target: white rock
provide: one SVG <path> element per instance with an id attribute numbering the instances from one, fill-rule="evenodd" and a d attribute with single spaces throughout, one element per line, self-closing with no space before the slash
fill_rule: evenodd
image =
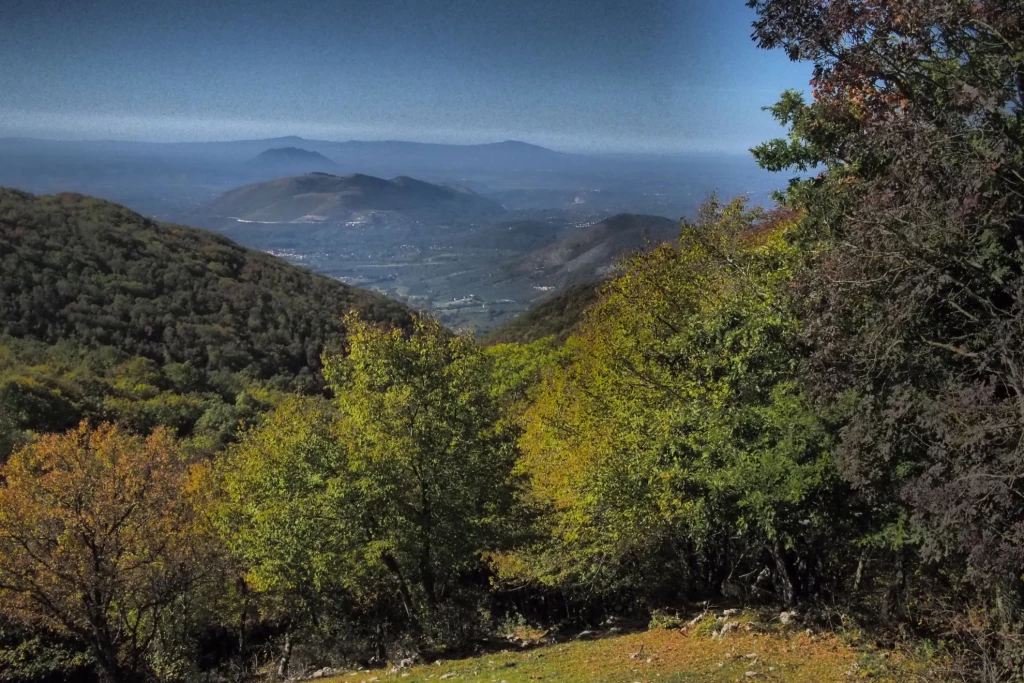
<path id="1" fill-rule="evenodd" d="M 732 631 L 737 630 L 740 626 L 740 622 L 726 622 L 721 628 L 721 629 L 714 634 L 718 637 L 723 637 Z"/>

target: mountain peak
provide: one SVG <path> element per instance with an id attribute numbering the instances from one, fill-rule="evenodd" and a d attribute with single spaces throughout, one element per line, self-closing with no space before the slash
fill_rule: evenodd
<path id="1" fill-rule="evenodd" d="M 516 149 L 526 151 L 530 151 L 541 152 L 551 154 L 560 154 L 560 153 L 542 146 L 518 140 L 510 139 L 495 143 L 491 143 L 491 147 L 500 147 L 508 149 Z"/>
<path id="2" fill-rule="evenodd" d="M 249 161 L 249 165 L 277 175 L 284 174 L 292 174 L 296 172 L 310 172 L 334 170 L 338 167 L 334 161 L 318 152 L 295 146 L 283 146 L 270 148 L 265 150 Z"/>
<path id="3" fill-rule="evenodd" d="M 329 158 L 317 152 L 294 146 L 288 146 L 286 147 L 280 147 L 270 148 L 257 155 L 256 159 L 313 159 L 331 162 Z"/>

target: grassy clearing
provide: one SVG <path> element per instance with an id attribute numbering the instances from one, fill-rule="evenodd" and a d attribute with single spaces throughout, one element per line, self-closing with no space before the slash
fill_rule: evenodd
<path id="1" fill-rule="evenodd" d="M 358 671 L 334 677 L 334 683 L 366 683 L 394 680 L 410 683 L 445 680 L 490 683 L 525 683 L 541 680 L 571 683 L 665 683 L 755 681 L 785 681 L 789 683 L 819 683 L 862 680 L 903 682 L 942 679 L 929 675 L 926 661 L 897 653 L 883 653 L 828 633 L 810 635 L 803 630 L 765 631 L 745 626 L 718 640 L 704 635 L 708 629 L 656 630 L 555 644 L 529 650 L 507 651 L 456 661 L 448 661 L 402 670 Z"/>

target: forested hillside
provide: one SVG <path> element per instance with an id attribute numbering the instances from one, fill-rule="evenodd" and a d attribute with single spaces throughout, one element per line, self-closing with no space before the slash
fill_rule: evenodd
<path id="1" fill-rule="evenodd" d="M 593 224 L 575 228 L 555 241 L 530 252 L 505 267 L 511 271 L 531 274 L 537 279 L 553 282 L 561 288 L 589 282 L 614 271 L 616 259 L 631 252 L 652 247 L 677 235 L 679 222 L 660 216 L 618 214 Z"/>
<path id="2" fill-rule="evenodd" d="M 188 431 L 216 405 L 235 402 L 245 389 L 316 391 L 321 385 L 320 355 L 326 343 L 344 338 L 343 316 L 356 309 L 369 319 L 402 325 L 408 321 L 408 311 L 396 302 L 297 268 L 267 254 L 245 249 L 215 234 L 193 228 L 153 222 L 119 205 L 79 195 L 34 196 L 11 190 L 0 190 L 0 338 L 7 340 L 0 353 L 0 404 L 8 407 L 8 419 L 23 428 L 71 427 L 82 417 L 128 417 L 137 426 L 168 424 Z M 232 422 L 230 411 L 217 421 Z"/>
<path id="3" fill-rule="evenodd" d="M 572 286 L 550 298 L 541 302 L 484 337 L 484 342 L 488 344 L 499 344 L 512 343 L 527 344 L 552 336 L 561 343 L 578 328 L 585 310 L 599 299 L 602 283 L 586 283 Z"/>

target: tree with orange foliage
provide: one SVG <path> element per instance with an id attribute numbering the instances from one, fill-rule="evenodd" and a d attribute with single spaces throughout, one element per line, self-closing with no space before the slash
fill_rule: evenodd
<path id="1" fill-rule="evenodd" d="M 0 488 L 0 614 L 28 626 L 48 628 L 80 639 L 91 648 L 101 680 L 112 683 L 145 679 L 149 669 L 146 658 L 160 635 L 161 621 L 175 601 L 193 586 L 201 566 L 192 510 L 184 491 L 189 468 L 169 433 L 161 428 L 147 438 L 130 434 L 115 426 L 105 424 L 93 430 L 85 423 L 64 434 L 48 436 L 14 454 L 0 472 L 4 480 Z"/>

